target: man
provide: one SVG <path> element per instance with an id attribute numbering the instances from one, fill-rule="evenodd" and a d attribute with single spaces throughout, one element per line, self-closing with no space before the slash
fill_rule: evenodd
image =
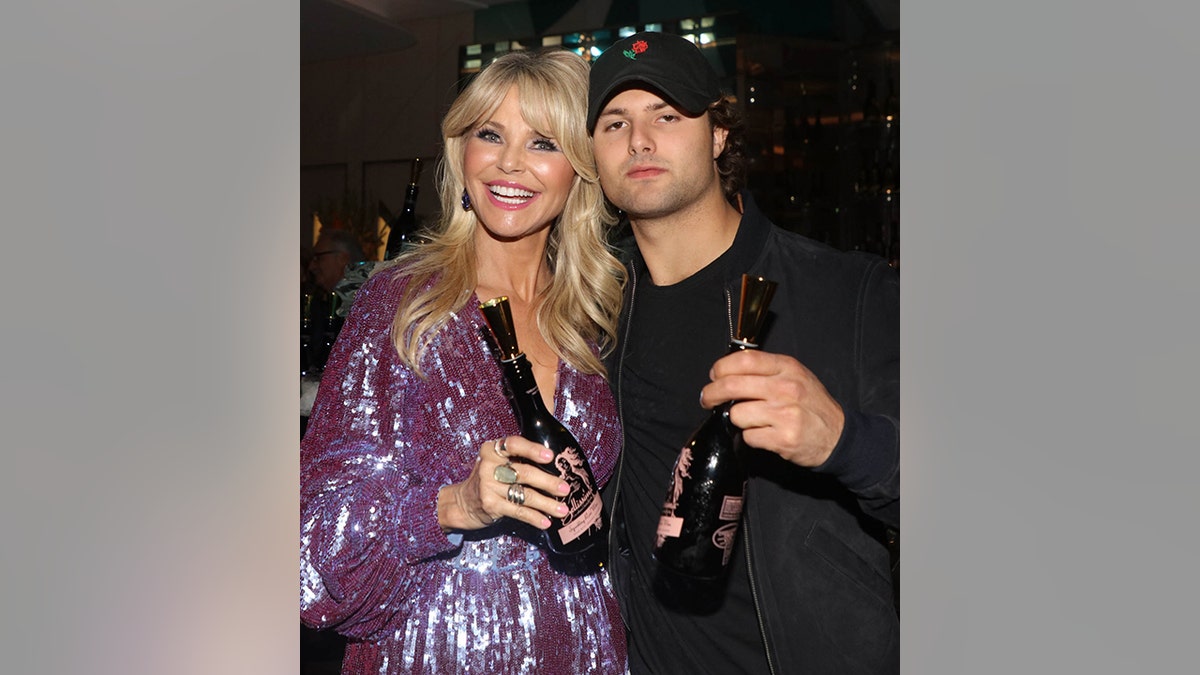
<path id="1" fill-rule="evenodd" d="M 341 328 L 341 317 L 336 315 L 338 302 L 333 293 L 346 275 L 347 266 L 365 261 L 365 255 L 356 237 L 351 232 L 329 228 L 322 231 L 312 252 L 307 267 L 315 290 L 307 309 L 309 317 L 308 334 L 302 337 L 302 352 L 305 339 L 308 344 L 308 354 L 302 354 L 302 372 L 321 370 Z"/>
<path id="2" fill-rule="evenodd" d="M 326 229 L 321 234 L 312 252 L 308 267 L 313 277 L 314 283 L 326 294 L 332 292 L 345 273 L 348 265 L 365 261 L 365 255 L 356 237 L 346 230 Z"/>
<path id="3" fill-rule="evenodd" d="M 609 362 L 609 375 L 620 404 L 626 448 L 604 500 L 613 511 L 610 570 L 628 630 L 632 673 L 898 673 L 899 631 L 885 538 L 899 527 L 899 439 L 898 276 L 881 258 L 838 251 L 772 225 L 740 185 L 743 126 L 731 100 L 721 95 L 718 77 L 700 50 L 682 37 L 641 32 L 615 44 L 592 64 L 588 117 L 602 187 L 608 199 L 628 216 L 635 241 L 617 347 Z M 724 583 L 706 584 L 672 576 L 652 559 L 655 531 L 676 456 L 711 408 L 732 399 L 731 421 L 744 430 L 750 476 L 741 529 Z M 727 355 L 743 272 L 778 281 L 761 350 Z"/>

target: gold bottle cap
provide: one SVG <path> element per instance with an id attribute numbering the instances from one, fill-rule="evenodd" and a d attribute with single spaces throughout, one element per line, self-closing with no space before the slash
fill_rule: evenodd
<path id="1" fill-rule="evenodd" d="M 507 361 L 514 359 L 522 355 L 517 340 L 510 307 L 507 296 L 500 296 L 480 303 L 479 308 L 494 337 L 501 352 L 501 358 Z"/>
<path id="2" fill-rule="evenodd" d="M 777 284 L 762 277 L 744 274 L 742 278 L 742 284 L 738 320 L 735 337 L 735 341 L 757 346 Z"/>

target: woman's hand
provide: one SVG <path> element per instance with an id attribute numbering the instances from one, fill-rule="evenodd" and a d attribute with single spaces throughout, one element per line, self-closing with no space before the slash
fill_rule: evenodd
<path id="1" fill-rule="evenodd" d="M 448 485 L 440 490 L 438 496 L 438 521 L 444 532 L 474 530 L 490 526 L 503 517 L 511 517 L 543 530 L 550 526 L 549 516 L 561 517 L 567 514 L 567 506 L 552 495 L 563 497 L 570 491 L 568 485 L 556 476 L 552 476 L 524 461 L 543 463 L 549 462 L 554 457 L 548 448 L 518 436 L 483 442 L 471 473 L 464 482 Z M 497 467 L 509 466 L 512 470 L 502 469 L 498 472 Z M 515 473 L 513 482 L 503 482 L 499 479 L 512 480 Z"/>

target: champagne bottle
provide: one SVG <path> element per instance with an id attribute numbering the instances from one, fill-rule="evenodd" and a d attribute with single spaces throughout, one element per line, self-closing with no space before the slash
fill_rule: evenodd
<path id="1" fill-rule="evenodd" d="M 519 349 L 507 297 L 503 296 L 481 303 L 480 308 L 500 350 L 499 359 L 508 387 L 512 404 L 520 423 L 522 437 L 546 446 L 555 454 L 547 464 L 530 463 L 546 473 L 559 477 L 572 488 L 566 497 L 568 512 L 563 518 L 550 517 L 551 525 L 544 533 L 549 548 L 556 553 L 570 555 L 580 554 L 604 539 L 607 523 L 590 465 L 573 434 L 546 408 L 526 355 Z"/>
<path id="2" fill-rule="evenodd" d="M 744 461 L 744 444 L 741 431 L 728 419 L 732 401 L 716 407 L 683 447 L 675 463 L 656 534 L 655 557 L 666 568 L 676 573 L 699 579 L 714 580 L 721 578 L 729 563 L 739 527 L 745 498 L 747 477 Z M 737 329 L 728 352 L 758 348 L 758 339 L 777 283 L 743 274 Z"/>
<path id="3" fill-rule="evenodd" d="M 407 187 L 403 209 L 390 226 L 385 256 L 385 260 L 390 260 L 398 256 L 407 244 L 413 240 L 417 223 L 415 210 L 419 189 L 419 180 L 421 168 L 421 158 L 414 158 L 412 165 L 409 183 Z"/>
<path id="4" fill-rule="evenodd" d="M 301 298 L 300 353 L 300 377 L 308 376 L 314 369 L 312 354 L 313 350 L 312 339 L 313 330 L 311 312 L 314 297 L 312 293 L 304 293 Z"/>
<path id="5" fill-rule="evenodd" d="M 320 347 L 316 368 L 323 370 L 327 360 L 330 355 L 344 321 L 338 312 L 340 301 L 339 295 L 335 292 L 327 293 L 328 311 L 323 319 L 322 330 L 323 340 Z"/>

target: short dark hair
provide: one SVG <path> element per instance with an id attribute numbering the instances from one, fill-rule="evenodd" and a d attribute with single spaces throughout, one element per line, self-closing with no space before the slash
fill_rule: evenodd
<path id="1" fill-rule="evenodd" d="M 728 132 L 724 150 L 716 160 L 719 175 L 723 192 L 726 198 L 732 201 L 745 184 L 746 164 L 746 141 L 744 117 L 734 98 L 730 96 L 723 96 L 708 106 L 708 118 L 712 126 L 724 128 Z"/>

